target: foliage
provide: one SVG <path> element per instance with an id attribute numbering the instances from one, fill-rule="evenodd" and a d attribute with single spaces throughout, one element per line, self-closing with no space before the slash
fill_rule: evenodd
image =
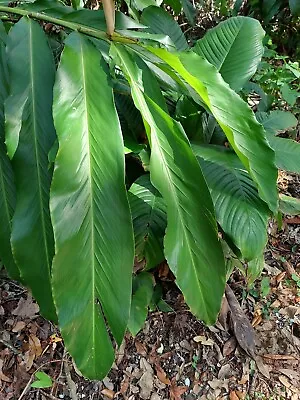
<path id="1" fill-rule="evenodd" d="M 161 298 L 161 289 L 149 271 L 166 259 L 191 311 L 208 325 L 214 323 L 218 314 L 226 282 L 238 257 L 248 265 L 247 277 L 254 280 L 261 270 L 264 247 L 267 239 L 266 228 L 269 217 L 278 214 L 277 167 L 297 170 L 298 143 L 275 136 L 282 127 L 282 120 L 269 113 L 256 115 L 236 92 L 244 87 L 255 72 L 262 55 L 263 30 L 258 22 L 249 18 L 235 17 L 221 24 L 200 40 L 193 49 L 189 49 L 179 26 L 156 2 L 128 2 L 133 18 L 116 12 L 116 32 L 106 35 L 104 12 L 80 8 L 80 2 L 72 2 L 73 7 L 46 0 L 39 0 L 13 8 L 0 5 L 0 12 L 20 16 L 0 30 L 1 91 L 0 104 L 0 205 L 5 205 L 0 210 L 0 254 L 11 277 L 22 280 L 32 291 L 46 317 L 58 322 L 67 348 L 83 374 L 93 380 L 106 376 L 113 361 L 115 344 L 120 345 L 127 327 L 135 335 L 142 326 L 149 307 L 170 310 Z M 58 34 L 45 35 L 50 23 L 60 27 Z M 286 125 L 293 126 L 294 121 L 290 114 L 285 114 Z M 142 271 L 133 271 L 134 254 Z M 287 152 L 290 161 L 284 165 Z"/>

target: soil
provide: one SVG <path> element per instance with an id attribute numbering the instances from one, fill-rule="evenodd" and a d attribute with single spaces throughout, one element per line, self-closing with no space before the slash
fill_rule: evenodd
<path id="1" fill-rule="evenodd" d="M 63 399 L 67 400 L 92 399 L 162 400 L 199 399 L 300 399 L 300 217 L 285 217 L 280 231 L 276 222 L 272 221 L 269 226 L 269 240 L 265 255 L 266 264 L 261 277 L 252 288 L 246 289 L 246 283 L 240 271 L 234 271 L 229 283 L 245 315 L 254 328 L 256 348 L 255 361 L 244 346 L 244 350 L 237 344 L 238 336 L 228 321 L 226 307 L 222 309 L 216 326 L 206 327 L 189 312 L 166 264 L 161 266 L 158 275 L 164 289 L 164 299 L 175 311 L 166 313 L 158 311 L 150 313 L 143 329 L 135 338 L 128 333 L 117 352 L 115 362 L 109 376 L 102 381 L 88 381 L 82 377 L 66 351 L 58 329 L 39 315 L 37 305 L 26 290 L 15 282 L 3 277 L 0 283 L 0 400 L 20 399 Z M 280 173 L 279 186 L 282 192 L 299 198 L 299 177 L 291 174 Z M 52 380 L 52 387 L 43 389 L 31 387 L 36 371 L 44 371 Z"/>

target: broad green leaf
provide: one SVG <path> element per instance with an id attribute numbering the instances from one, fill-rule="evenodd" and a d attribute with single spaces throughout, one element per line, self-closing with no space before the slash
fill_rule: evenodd
<path id="1" fill-rule="evenodd" d="M 10 239 L 11 235 L 11 221 L 15 206 L 15 186 L 14 177 L 11 164 L 7 154 L 7 152 L 4 140 L 4 104 L 7 94 L 7 70 L 5 48 L 2 42 L 0 42 L 0 124 L 0 257 L 6 268 L 11 278 L 18 280 L 20 279 L 20 275 L 12 254 Z M 1 22 L 0 26 L 3 26 Z"/>
<path id="2" fill-rule="evenodd" d="M 177 54 L 169 53 L 163 49 L 159 49 L 149 48 L 149 50 L 159 57 L 172 67 L 199 95 L 216 119 L 226 135 L 229 142 L 257 185 L 260 197 L 267 203 L 271 211 L 276 212 L 278 205 L 278 198 L 276 182 L 277 178 L 277 170 L 274 163 L 275 156 L 267 141 L 263 127 L 257 122 L 252 111 L 248 106 L 223 80 L 220 74 L 216 71 L 215 67 L 210 64 L 204 59 L 193 52 Z"/>
<path id="3" fill-rule="evenodd" d="M 289 4 L 291 12 L 293 16 L 300 16 L 300 4 L 299 0 L 289 0 Z"/>
<path id="4" fill-rule="evenodd" d="M 292 89 L 289 84 L 285 83 L 280 89 L 281 94 L 283 98 L 290 106 L 294 106 L 298 98 L 299 96 L 300 98 L 300 92 L 297 91 Z"/>
<path id="5" fill-rule="evenodd" d="M 213 323 L 216 319 L 224 292 L 225 276 L 225 266 L 221 246 L 217 236 L 217 230 L 212 201 L 199 165 L 192 151 L 186 136 L 180 125 L 169 116 L 160 106 L 159 88 L 157 82 L 149 69 L 121 45 L 117 45 L 113 47 L 118 54 L 120 66 L 131 84 L 133 100 L 144 118 L 151 147 L 150 174 L 152 184 L 158 189 L 166 203 L 168 223 L 164 243 L 166 258 L 171 269 L 175 275 L 177 284 L 184 294 L 187 303 L 193 313 L 208 324 Z"/>
<path id="6" fill-rule="evenodd" d="M 59 144 L 51 190 L 50 206 L 56 245 L 56 253 L 53 263 L 53 290 L 61 331 L 67 348 L 83 375 L 91 379 L 102 379 L 108 373 L 114 358 L 113 346 L 107 330 L 108 327 L 119 345 L 123 339 L 129 317 L 131 293 L 131 281 L 134 252 L 133 233 L 130 212 L 124 182 L 124 152 L 120 126 L 113 99 L 111 83 L 109 83 L 106 68 L 100 54 L 91 42 L 84 36 L 74 32 L 67 38 L 57 74 L 54 92 L 54 118 Z"/>
<path id="7" fill-rule="evenodd" d="M 300 215 L 300 199 L 289 196 L 280 193 L 279 198 L 279 208 L 282 213 L 289 215 Z"/>
<path id="8" fill-rule="evenodd" d="M 300 143 L 297 142 L 291 139 L 277 137 L 272 134 L 268 133 L 267 137 L 270 145 L 274 149 L 275 155 L 275 162 L 278 168 L 291 172 L 300 173 Z"/>
<path id="9" fill-rule="evenodd" d="M 21 277 L 30 288 L 40 307 L 42 315 L 49 319 L 56 320 L 56 315 L 52 298 L 50 279 L 52 260 L 54 253 L 54 241 L 49 209 L 49 196 L 52 171 L 48 169 L 48 153 L 56 139 L 52 116 L 52 98 L 55 70 L 54 60 L 45 35 L 38 23 L 24 16 L 9 32 L 7 46 L 7 54 L 10 89 L 5 109 L 7 123 L 6 128 L 8 153 L 13 156 L 12 162 L 16 183 L 16 195 L 17 199 L 15 212 L 12 223 L 12 234 L 11 241 L 15 260 L 20 270 Z M 22 108 L 18 109 L 19 103 L 18 99 L 22 99 Z"/>
<path id="10" fill-rule="evenodd" d="M 263 112 L 258 112 L 255 114 L 256 118 L 263 126 L 265 130 L 273 134 L 274 134 L 278 131 L 282 131 L 287 130 L 296 126 L 298 121 L 296 117 L 290 112 L 277 110 L 274 110 L 269 113 Z"/>
<path id="11" fill-rule="evenodd" d="M 141 18 L 141 22 L 148 27 L 148 31 L 152 33 L 159 33 L 163 34 L 168 35 L 179 51 L 188 49 L 188 45 L 186 40 L 178 24 L 170 14 L 162 8 L 153 6 L 145 9 L 142 14 Z"/>
<path id="12" fill-rule="evenodd" d="M 264 31 L 259 22 L 252 18 L 239 16 L 230 18 L 220 23 L 217 27 L 210 29 L 202 39 L 198 40 L 193 49 L 196 53 L 205 58 L 216 67 L 224 79 L 234 90 L 239 91 L 244 85 L 255 73 L 264 51 L 262 41 L 264 35 Z"/>
<path id="13" fill-rule="evenodd" d="M 164 4 L 167 5 L 169 5 L 173 10 L 176 16 L 177 15 L 181 12 L 182 7 L 181 2 L 180 0 L 164 0 Z"/>
<path id="14" fill-rule="evenodd" d="M 133 278 L 133 293 L 132 297 L 131 306 L 130 317 L 128 323 L 128 328 L 130 332 L 133 336 L 136 336 L 138 332 L 142 329 L 147 317 L 148 313 L 148 307 L 150 303 L 153 293 L 153 279 L 151 274 L 146 272 L 142 272 Z"/>
<path id="15" fill-rule="evenodd" d="M 149 269 L 154 267 L 164 260 L 163 245 L 163 240 L 167 223 L 166 218 L 166 209 L 165 204 L 159 192 L 151 184 L 149 175 L 144 175 L 139 178 L 136 181 L 129 190 L 128 195 L 132 215 L 135 238 L 135 247 L 136 255 L 139 261 L 146 260 L 146 268 Z"/>
<path id="16" fill-rule="evenodd" d="M 160 4 L 161 6 L 162 0 L 131 0 L 132 6 L 137 9 L 137 10 L 142 11 L 147 8 L 152 6 L 156 7 L 157 5 L 159 8 Z"/>
<path id="17" fill-rule="evenodd" d="M 250 176 L 234 152 L 224 147 L 210 145 L 206 146 L 200 145 L 193 145 L 192 148 L 199 161 L 213 200 L 216 212 L 217 219 L 221 227 L 225 233 L 241 251 L 243 257 L 248 261 L 255 258 L 262 253 L 267 241 L 267 223 L 269 216 L 269 211 L 267 206 L 260 198 L 256 188 Z"/>

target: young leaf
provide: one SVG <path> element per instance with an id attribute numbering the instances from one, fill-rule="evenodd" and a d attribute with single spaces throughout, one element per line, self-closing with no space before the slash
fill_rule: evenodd
<path id="1" fill-rule="evenodd" d="M 14 177 L 11 164 L 9 159 L 4 141 L 4 104 L 7 94 L 7 70 L 5 50 L 4 44 L 0 41 L 0 68 L 1 72 L 0 77 L 0 257 L 12 279 L 20 280 L 20 276 L 18 268 L 13 258 L 10 240 L 11 232 L 11 221 L 15 206 L 15 186 Z M 3 27 L 2 22 L 0 22 L 0 26 Z"/>
<path id="2" fill-rule="evenodd" d="M 213 199 L 218 222 L 224 231 L 233 242 L 241 251 L 243 258 L 250 260 L 257 257 L 262 253 L 267 241 L 267 223 L 269 216 L 269 211 L 267 206 L 260 198 L 256 188 L 251 178 L 233 151 L 220 146 L 209 146 L 193 145 L 192 148 L 198 159 Z"/>
<path id="3" fill-rule="evenodd" d="M 120 58 L 120 65 L 128 79 L 132 89 L 133 100 L 143 116 L 151 144 L 150 177 L 153 184 L 162 195 L 167 207 L 167 218 L 168 222 L 164 244 L 165 248 L 165 256 L 172 271 L 176 277 L 176 281 L 193 313 L 209 324 L 215 322 L 219 309 L 224 291 L 225 277 L 225 266 L 221 246 L 217 237 L 217 230 L 212 201 L 205 180 L 185 134 L 180 125 L 175 121 L 160 107 L 161 101 L 159 88 L 157 82 L 148 67 L 130 53 L 120 44 L 113 47 Z"/>
<path id="4" fill-rule="evenodd" d="M 164 260 L 163 245 L 163 240 L 167 223 L 166 218 L 166 209 L 165 204 L 159 192 L 151 184 L 149 175 L 144 175 L 139 178 L 136 181 L 129 190 L 128 195 L 132 215 L 135 238 L 135 243 L 136 255 L 139 261 L 146 260 L 146 268 L 150 269 L 156 266 Z"/>
<path id="5" fill-rule="evenodd" d="M 275 153 L 275 162 L 278 168 L 291 172 L 300 173 L 300 143 L 297 142 L 291 139 L 277 137 L 272 134 L 268 133 L 267 137 L 270 145 L 273 149 Z"/>
<path id="6" fill-rule="evenodd" d="M 149 32 L 154 33 L 159 33 L 163 34 L 168 35 L 178 50 L 181 51 L 188 49 L 188 44 L 180 27 L 170 14 L 162 8 L 153 6 L 151 7 L 147 7 L 143 12 L 141 18 L 141 22 L 148 27 Z"/>
<path id="7" fill-rule="evenodd" d="M 226 20 L 222 22 L 216 27 L 208 31 L 202 39 L 198 40 L 193 49 L 193 51 L 207 59 L 212 64 L 216 67 L 224 79 L 234 90 L 239 91 L 244 85 L 254 74 L 260 61 L 264 51 L 262 41 L 264 35 L 264 31 L 259 22 L 253 18 L 238 16 Z"/>
<path id="8" fill-rule="evenodd" d="M 50 280 L 50 272 L 54 250 L 53 234 L 49 209 L 49 194 L 52 171 L 48 169 L 48 153 L 55 140 L 55 133 L 52 116 L 52 97 L 55 69 L 54 60 L 45 35 L 38 23 L 24 16 L 9 32 L 7 46 L 7 53 L 10 89 L 5 109 L 7 123 L 6 128 L 8 153 L 13 156 L 12 163 L 16 181 L 17 199 L 15 212 L 12 223 L 12 235 L 11 240 L 14 257 L 20 270 L 21 277 L 30 288 L 40 307 L 41 313 L 49 319 L 56 320 L 56 315 L 52 298 Z"/>
<path id="9" fill-rule="evenodd" d="M 124 154 L 121 131 L 113 99 L 112 90 L 104 63 L 100 54 L 91 42 L 81 34 L 73 33 L 67 39 L 58 69 L 54 92 L 54 118 L 59 144 L 51 190 L 50 204 L 56 244 L 56 253 L 53 263 L 53 291 L 58 314 L 59 323 L 66 346 L 83 375 L 91 379 L 102 379 L 108 373 L 114 358 L 113 346 L 107 329 L 109 329 L 119 345 L 126 330 L 130 310 L 132 270 L 134 254 L 133 234 L 130 211 L 125 189 Z"/>
<path id="10" fill-rule="evenodd" d="M 277 177 L 277 170 L 274 163 L 275 155 L 268 143 L 263 128 L 256 120 L 252 111 L 247 105 L 223 80 L 220 74 L 216 71 L 215 67 L 210 64 L 204 59 L 193 52 L 177 54 L 170 53 L 163 49 L 159 49 L 149 48 L 150 51 L 159 57 L 173 68 L 198 94 L 210 110 L 216 119 L 226 135 L 229 142 L 257 185 L 260 196 L 268 205 L 271 211 L 276 212 L 278 205 L 278 196 L 276 183 Z"/>
<path id="11" fill-rule="evenodd" d="M 34 388 L 48 388 L 52 386 L 52 379 L 47 374 L 42 371 L 39 371 L 35 373 L 35 377 L 36 379 L 30 386 Z"/>
<path id="12" fill-rule="evenodd" d="M 128 328 L 130 332 L 135 337 L 142 328 L 148 315 L 148 307 L 150 303 L 152 297 L 153 291 L 153 280 L 152 275 L 146 272 L 142 272 L 136 276 L 133 281 L 133 292 L 131 306 L 130 316 L 128 324 Z"/>

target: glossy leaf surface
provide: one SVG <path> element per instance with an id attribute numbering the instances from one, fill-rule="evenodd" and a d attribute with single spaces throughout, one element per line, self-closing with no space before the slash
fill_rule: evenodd
<path id="1" fill-rule="evenodd" d="M 216 27 L 208 31 L 202 39 L 198 40 L 193 49 L 193 51 L 207 59 L 210 63 L 214 65 L 221 74 L 224 80 L 235 90 L 239 91 L 244 85 L 254 74 L 260 61 L 264 51 L 262 41 L 264 35 L 264 31 L 258 21 L 252 18 L 237 16 L 222 22 Z"/>
<path id="2" fill-rule="evenodd" d="M 169 36 L 172 41 L 175 45 L 177 50 L 182 51 L 187 49 L 188 45 L 186 40 L 178 24 L 169 13 L 162 8 L 151 6 L 153 7 L 147 7 L 143 12 L 141 17 L 141 21 L 144 25 L 148 26 L 148 30 L 153 33 L 159 33 L 164 34 Z"/>
<path id="3" fill-rule="evenodd" d="M 136 255 L 139 261 L 146 260 L 146 268 L 149 269 L 154 267 L 164 260 L 163 245 L 163 240 L 167 223 L 166 218 L 166 209 L 165 204 L 159 192 L 151 184 L 149 175 L 143 175 L 132 185 L 128 193 L 129 201 L 132 215 L 135 238 L 135 243 Z"/>
<path id="4" fill-rule="evenodd" d="M 0 258 L 7 270 L 11 278 L 18 280 L 20 279 L 19 271 L 13 258 L 10 240 L 11 234 L 11 221 L 15 206 L 15 188 L 14 177 L 11 164 L 7 154 L 4 135 L 4 104 L 7 94 L 7 69 L 4 43 L 0 39 L 0 68 L 1 72 L 0 77 Z"/>
<path id="5" fill-rule="evenodd" d="M 256 188 L 248 173 L 237 157 L 234 152 L 220 146 L 207 146 L 193 145 L 193 150 L 199 160 L 202 170 L 211 193 L 215 208 L 218 222 L 226 234 L 241 251 L 243 258 L 250 260 L 255 258 L 262 253 L 267 241 L 267 223 L 269 215 L 269 211 L 266 205 L 260 198 Z"/>
<path id="6" fill-rule="evenodd" d="M 211 64 L 201 57 L 194 53 L 175 54 L 166 52 L 164 49 L 153 49 L 152 47 L 151 51 L 167 63 L 196 91 L 212 113 L 225 133 L 229 142 L 257 185 L 260 197 L 267 203 L 271 211 L 276 212 L 278 205 L 278 196 L 276 183 L 277 177 L 277 170 L 274 163 L 275 156 L 273 151 L 267 141 L 264 130 L 261 125 L 257 122 L 253 113 L 246 103 L 224 82 L 221 76 Z"/>
<path id="7" fill-rule="evenodd" d="M 165 248 L 165 255 L 169 265 L 176 278 L 176 282 L 182 291 L 192 312 L 207 323 L 213 323 L 217 316 L 224 290 L 225 278 L 225 266 L 221 246 L 217 237 L 217 230 L 212 201 L 205 180 L 185 134 L 180 125 L 169 116 L 160 106 L 161 102 L 160 91 L 156 80 L 146 65 L 135 58 L 119 44 L 115 47 L 120 60 L 120 65 L 128 79 L 132 89 L 133 100 L 143 116 L 151 144 L 150 177 L 153 184 L 161 193 L 166 204 L 168 222 L 164 244 Z"/>
<path id="8" fill-rule="evenodd" d="M 52 116 L 52 97 L 55 69 L 53 57 L 44 32 L 37 22 L 24 17 L 9 31 L 7 46 L 7 54 L 10 90 L 5 110 L 8 123 L 6 127 L 8 153 L 13 156 L 12 164 L 15 175 L 17 199 L 15 212 L 12 223 L 12 236 L 11 240 L 14 257 L 20 270 L 21 277 L 30 288 L 40 307 L 41 313 L 49 319 L 56 320 L 56 315 L 52 298 L 50 279 L 51 267 L 54 250 L 53 233 L 51 224 L 49 208 L 49 195 L 52 171 L 48 169 L 48 153 L 55 140 L 55 133 Z"/>
<path id="9" fill-rule="evenodd" d="M 120 126 L 113 99 L 111 84 L 108 79 L 106 68 L 99 52 L 87 38 L 77 33 L 72 33 L 67 39 L 58 70 L 54 93 L 54 118 L 59 144 L 51 190 L 51 212 L 56 244 L 56 253 L 53 264 L 53 291 L 61 330 L 67 348 L 82 373 L 90 379 L 100 379 L 106 376 L 114 359 L 114 351 L 108 331 L 108 327 L 119 345 L 126 330 L 130 310 L 131 290 L 131 280 L 134 254 L 133 231 L 124 180 L 124 152 Z"/>

